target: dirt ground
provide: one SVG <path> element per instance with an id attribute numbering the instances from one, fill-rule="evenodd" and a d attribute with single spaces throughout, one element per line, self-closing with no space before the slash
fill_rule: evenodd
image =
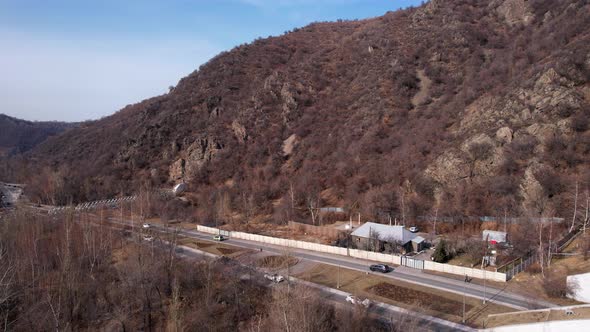
<path id="1" fill-rule="evenodd" d="M 417 311 L 451 321 L 460 323 L 462 319 L 462 309 L 463 299 L 462 295 L 443 291 L 382 277 L 374 274 L 351 270 L 330 265 L 317 264 L 307 271 L 299 274 L 296 277 L 333 288 L 337 288 L 360 297 L 364 297 Z M 467 324 L 474 327 L 483 327 L 484 319 L 490 314 L 512 312 L 514 309 L 492 304 L 483 305 L 481 300 L 465 297 Z"/>
<path id="2" fill-rule="evenodd" d="M 461 312 L 463 303 L 446 298 L 442 296 L 410 288 L 402 287 L 389 283 L 382 282 L 366 289 L 376 295 L 392 299 L 402 299 L 405 303 L 417 305 L 417 306 L 431 309 L 440 312 L 448 312 L 452 313 Z M 471 311 L 474 307 L 470 304 L 466 304 L 466 312 Z"/>

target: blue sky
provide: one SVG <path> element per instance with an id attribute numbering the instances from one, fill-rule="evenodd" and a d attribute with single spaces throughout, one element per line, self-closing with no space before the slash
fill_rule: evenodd
<path id="1" fill-rule="evenodd" d="M 197 68 L 217 53 L 257 38 L 281 34 L 285 31 L 317 21 L 329 21 L 379 16 L 387 11 L 421 4 L 415 0 L 168 0 L 51 0 L 0 0 L 0 113 L 30 120 L 53 120 L 76 121 L 99 118 L 113 113 L 124 106 L 167 91 L 168 87 Z"/>

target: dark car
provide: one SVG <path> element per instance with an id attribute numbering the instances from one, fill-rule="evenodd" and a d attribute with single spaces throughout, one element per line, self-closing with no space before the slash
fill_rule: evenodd
<path id="1" fill-rule="evenodd" d="M 392 268 L 387 265 L 383 264 L 374 264 L 376 265 L 371 265 L 370 268 L 371 271 L 375 271 L 383 273 L 387 273 L 393 270 Z"/>

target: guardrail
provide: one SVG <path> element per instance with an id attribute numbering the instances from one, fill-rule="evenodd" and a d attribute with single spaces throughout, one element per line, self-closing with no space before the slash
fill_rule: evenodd
<path id="1" fill-rule="evenodd" d="M 133 196 L 128 196 L 109 199 L 81 203 L 74 206 L 60 206 L 49 209 L 49 214 L 56 214 L 62 212 L 67 211 L 71 209 L 75 211 L 87 211 L 95 209 L 104 208 L 114 208 L 118 207 L 120 203 L 130 202 L 134 201 L 139 197 L 136 195 L 131 195 Z M 167 196 L 172 195 L 172 190 L 158 190 L 153 192 L 162 196 Z"/>
<path id="2" fill-rule="evenodd" d="M 53 208 L 49 210 L 49 214 L 55 214 L 66 211 L 70 210 L 77 211 L 86 211 L 101 208 L 116 208 L 120 203 L 135 201 L 137 198 L 137 196 L 128 196 L 124 197 L 97 201 L 83 203 L 73 206 L 62 206 Z"/>

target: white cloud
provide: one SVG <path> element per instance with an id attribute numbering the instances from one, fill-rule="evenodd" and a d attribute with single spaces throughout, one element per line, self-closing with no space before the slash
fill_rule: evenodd
<path id="1" fill-rule="evenodd" d="M 87 41 L 39 40 L 26 35 L 0 32 L 0 96 L 0 112 L 22 118 L 33 120 L 61 120 L 76 121 L 97 118 L 111 114 L 126 105 L 166 92 L 168 87 L 197 68 L 221 50 L 207 41 L 163 41 L 146 43 L 99 41 Z"/>

